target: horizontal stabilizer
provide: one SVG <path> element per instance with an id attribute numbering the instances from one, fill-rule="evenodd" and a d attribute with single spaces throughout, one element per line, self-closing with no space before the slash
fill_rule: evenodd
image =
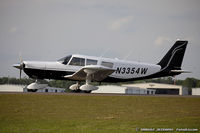
<path id="1" fill-rule="evenodd" d="M 191 71 L 183 70 L 171 70 L 171 72 L 176 73 L 191 73 Z"/>

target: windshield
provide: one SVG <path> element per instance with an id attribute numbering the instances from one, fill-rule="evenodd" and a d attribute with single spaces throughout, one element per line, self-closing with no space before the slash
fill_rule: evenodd
<path id="1" fill-rule="evenodd" d="M 66 65 L 67 63 L 68 65 L 69 60 L 71 59 L 72 55 L 71 55 L 64 57 L 58 60 L 59 62 L 63 62 L 61 63 Z"/>

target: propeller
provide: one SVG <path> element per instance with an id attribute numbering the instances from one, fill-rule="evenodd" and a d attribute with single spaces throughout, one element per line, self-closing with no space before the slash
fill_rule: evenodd
<path id="1" fill-rule="evenodd" d="M 15 67 L 19 69 L 20 69 L 20 76 L 19 74 L 21 80 L 22 70 L 24 70 L 25 66 L 25 65 L 22 58 L 21 59 L 21 54 L 19 54 L 20 63 L 18 64 L 14 64 L 13 67 Z"/>
<path id="2" fill-rule="evenodd" d="M 20 78 L 21 80 L 21 76 L 23 68 L 23 60 L 21 54 L 22 53 L 19 53 L 20 65 Z"/>

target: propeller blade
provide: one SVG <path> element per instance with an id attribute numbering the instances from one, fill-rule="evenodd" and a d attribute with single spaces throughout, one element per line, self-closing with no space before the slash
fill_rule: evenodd
<path id="1" fill-rule="evenodd" d="M 22 69 L 20 69 L 20 78 L 21 80 Z"/>
<path id="2" fill-rule="evenodd" d="M 22 56 L 21 55 L 21 51 L 19 54 L 20 64 L 23 62 Z"/>
<path id="3" fill-rule="evenodd" d="M 24 70 L 24 65 L 23 60 L 21 55 L 21 51 L 19 54 L 20 64 L 20 69 L 19 67 L 20 71 L 20 80 L 21 78 L 23 68 Z"/>

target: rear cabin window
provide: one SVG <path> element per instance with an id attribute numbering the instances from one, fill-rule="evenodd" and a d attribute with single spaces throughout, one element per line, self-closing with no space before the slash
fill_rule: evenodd
<path id="1" fill-rule="evenodd" d="M 113 67 L 113 63 L 109 62 L 102 61 L 101 65 L 107 67 L 112 68 Z"/>
<path id="2" fill-rule="evenodd" d="M 86 61 L 86 65 L 97 65 L 97 60 L 87 59 Z"/>
<path id="3" fill-rule="evenodd" d="M 85 66 L 85 60 L 86 59 L 82 58 L 73 57 L 69 65 L 80 66 Z"/>

